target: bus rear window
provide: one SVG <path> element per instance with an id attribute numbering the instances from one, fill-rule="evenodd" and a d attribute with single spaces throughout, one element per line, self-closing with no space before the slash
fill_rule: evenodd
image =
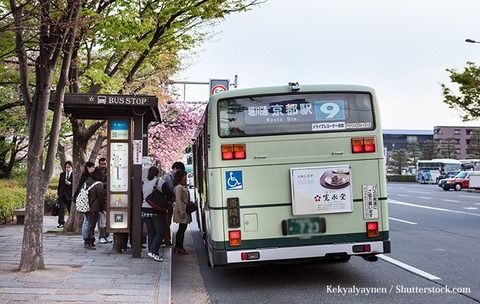
<path id="1" fill-rule="evenodd" d="M 314 94 L 297 94 L 266 96 L 255 96 L 224 99 L 218 101 L 219 126 L 219 137 L 235 137 L 269 135 L 338 132 L 365 130 L 373 130 L 375 126 L 371 95 L 367 93 L 316 93 Z"/>

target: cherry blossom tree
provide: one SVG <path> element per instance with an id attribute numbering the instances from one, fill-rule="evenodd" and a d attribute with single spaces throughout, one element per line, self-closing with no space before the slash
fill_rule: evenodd
<path id="1" fill-rule="evenodd" d="M 205 109 L 205 104 L 192 104 L 185 102 L 177 102 L 164 105 L 161 110 L 163 120 L 162 123 L 153 124 L 149 131 L 149 155 L 151 156 L 153 163 L 158 165 L 164 171 L 168 171 L 173 162 L 181 160 L 186 148 L 190 145 L 196 129 Z"/>

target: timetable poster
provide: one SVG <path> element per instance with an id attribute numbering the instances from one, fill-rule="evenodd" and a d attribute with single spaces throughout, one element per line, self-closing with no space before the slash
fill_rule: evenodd
<path id="1" fill-rule="evenodd" d="M 123 192 L 128 191 L 129 180 L 128 169 L 129 151 L 128 147 L 129 147 L 128 143 L 110 143 L 110 154 L 111 158 L 110 163 L 110 173 L 109 177 L 110 181 L 110 191 L 117 192 Z"/>

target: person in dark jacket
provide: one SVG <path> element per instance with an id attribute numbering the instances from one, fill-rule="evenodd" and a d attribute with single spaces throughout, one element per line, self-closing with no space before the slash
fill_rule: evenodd
<path id="1" fill-rule="evenodd" d="M 90 210 L 84 213 L 88 221 L 86 231 L 86 238 L 84 238 L 84 247 L 87 249 L 95 249 L 95 241 L 94 230 L 97 223 L 100 211 L 106 211 L 106 199 L 102 183 L 103 177 L 103 173 L 101 169 L 97 167 L 94 170 L 87 179 L 85 183 L 88 189 L 91 185 L 95 185 L 90 189 L 88 196 L 89 198 L 89 202 Z"/>
<path id="2" fill-rule="evenodd" d="M 70 210 L 71 206 L 72 198 L 73 166 L 71 161 L 66 161 L 64 165 L 64 171 L 60 174 L 58 186 L 57 190 L 59 207 L 58 220 L 58 224 L 57 228 L 63 228 L 65 223 L 65 208 L 70 215 Z"/>

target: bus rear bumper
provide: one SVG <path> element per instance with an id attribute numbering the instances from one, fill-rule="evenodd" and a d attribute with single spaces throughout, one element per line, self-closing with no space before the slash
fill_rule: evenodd
<path id="1" fill-rule="evenodd" d="M 250 263 L 276 262 L 292 260 L 309 259 L 317 259 L 340 256 L 348 257 L 351 256 L 361 256 L 368 261 L 376 261 L 376 254 L 390 253 L 390 240 L 383 241 L 366 242 L 352 243 L 347 243 L 324 245 L 316 245 L 289 247 L 265 248 L 261 248 L 230 251 L 211 250 L 214 266 Z"/>

